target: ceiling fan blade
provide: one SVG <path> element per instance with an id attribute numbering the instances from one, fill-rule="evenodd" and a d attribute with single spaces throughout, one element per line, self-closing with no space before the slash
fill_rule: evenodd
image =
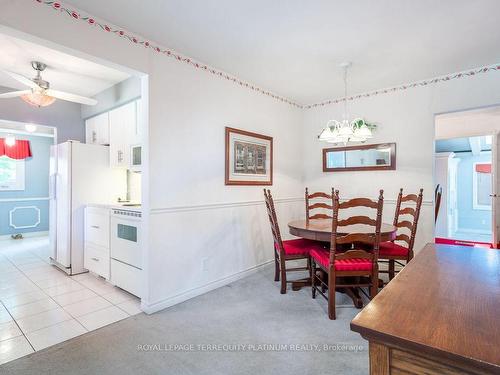
<path id="1" fill-rule="evenodd" d="M 45 91 L 45 94 L 59 99 L 78 103 L 86 105 L 95 105 L 98 103 L 95 99 L 82 96 L 55 90 L 50 89 Z"/>
<path id="2" fill-rule="evenodd" d="M 12 72 L 4 70 L 2 71 L 6 73 L 6 74 L 10 76 L 16 80 L 33 89 L 38 89 L 39 91 L 40 87 L 35 82 L 28 78 L 24 76 L 17 73 Z"/>
<path id="3" fill-rule="evenodd" d="M 12 98 L 21 96 L 26 94 L 30 94 L 31 92 L 31 90 L 23 90 L 21 91 L 14 91 L 0 94 L 0 99 L 3 98 Z"/>

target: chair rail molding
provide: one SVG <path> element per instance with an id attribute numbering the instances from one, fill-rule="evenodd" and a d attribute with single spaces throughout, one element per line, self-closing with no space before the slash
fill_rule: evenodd
<path id="1" fill-rule="evenodd" d="M 0 203 L 7 202 L 18 202 L 37 201 L 46 201 L 50 199 L 50 197 L 29 197 L 25 198 L 6 198 L 0 199 Z"/>
<path id="2" fill-rule="evenodd" d="M 17 229 L 24 229 L 35 228 L 40 224 L 41 220 L 41 212 L 39 208 L 35 206 L 18 206 L 10 210 L 9 215 L 9 224 L 12 228 Z M 26 209 L 30 209 L 35 210 L 36 214 L 36 220 L 34 224 L 30 225 L 26 225 L 18 226 L 14 224 L 14 213 L 17 211 L 21 210 L 25 210 Z"/>
<path id="3" fill-rule="evenodd" d="M 152 208 L 150 211 L 152 215 L 171 213 L 179 212 L 218 209 L 237 207 L 254 206 L 264 206 L 264 200 L 253 200 L 251 201 L 223 202 L 219 203 L 212 203 L 192 205 L 164 207 Z M 280 198 L 274 199 L 275 203 L 283 204 L 288 203 L 296 203 L 298 202 L 306 204 L 304 197 L 294 197 L 292 198 Z M 395 205 L 397 201 L 394 199 L 384 199 L 384 204 L 388 204 Z M 422 205 L 427 206 L 433 206 L 434 202 L 431 200 L 423 201 Z M 352 198 L 344 198 L 339 201 L 344 202 Z"/>

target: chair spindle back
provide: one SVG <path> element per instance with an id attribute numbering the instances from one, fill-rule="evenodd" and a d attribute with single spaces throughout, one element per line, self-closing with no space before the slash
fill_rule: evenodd
<path id="1" fill-rule="evenodd" d="M 277 219 L 276 211 L 275 211 L 273 198 L 269 189 L 264 189 L 265 201 L 266 206 L 271 228 L 275 248 L 281 255 L 284 251 L 283 244 Z"/>
<path id="2" fill-rule="evenodd" d="M 423 199 L 423 189 L 420 189 L 419 194 L 410 194 L 403 196 L 403 188 L 401 188 L 398 196 L 395 213 L 393 224 L 398 230 L 394 241 L 400 241 L 405 242 L 410 254 L 413 250 L 421 207 Z M 413 217 L 410 220 L 402 218 L 404 215 Z M 401 209 L 402 203 L 405 203 L 405 207 Z M 401 233 L 402 230 L 408 233 Z"/>
<path id="3" fill-rule="evenodd" d="M 340 203 L 339 192 L 332 189 L 333 216 L 332 221 L 332 231 L 330 251 L 330 265 L 334 266 L 335 260 L 351 259 L 356 258 L 364 258 L 372 260 L 375 268 L 378 257 L 381 235 L 382 214 L 383 206 L 383 190 L 380 190 L 378 200 L 375 201 L 368 198 L 356 198 Z M 369 208 L 375 210 L 376 214 L 375 218 L 362 215 L 352 216 L 346 219 L 339 219 L 340 213 L 344 210 L 357 207 Z M 374 234 L 363 233 L 350 231 L 348 235 L 338 235 L 338 228 L 353 225 L 365 225 L 374 227 Z M 341 245 L 347 244 L 353 244 L 352 248 L 345 251 L 339 252 Z"/>
<path id="4" fill-rule="evenodd" d="M 333 217 L 325 213 L 325 210 L 333 210 L 333 206 L 325 201 L 330 202 L 332 201 L 333 197 L 332 195 L 322 192 L 316 192 L 311 194 L 310 195 L 307 186 L 305 190 L 306 214 L 306 219 L 307 223 L 310 219 L 330 219 Z M 323 201 L 312 203 L 311 204 L 311 200 L 316 200 L 321 198 Z M 312 211 L 317 210 L 321 209 L 323 211 L 313 214 L 310 212 Z"/>

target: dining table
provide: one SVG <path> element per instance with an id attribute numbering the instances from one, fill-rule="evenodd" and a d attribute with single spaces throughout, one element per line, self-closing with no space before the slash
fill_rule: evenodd
<path id="1" fill-rule="evenodd" d="M 330 244 L 332 232 L 332 219 L 303 219 L 299 220 L 294 220 L 288 223 L 289 231 L 290 234 L 301 238 L 323 242 Z M 341 236 L 347 235 L 352 233 L 373 234 L 375 237 L 375 228 L 371 226 L 359 224 L 354 225 L 342 226 L 337 227 L 337 234 Z M 391 241 L 396 239 L 397 227 L 392 224 L 386 223 L 381 223 L 381 242 Z M 339 288 L 339 292 L 347 294 L 352 300 L 356 308 L 363 308 L 363 301 L 358 288 Z M 292 289 L 297 290 L 306 285 L 311 285 L 307 280 L 303 279 L 292 284 Z"/>

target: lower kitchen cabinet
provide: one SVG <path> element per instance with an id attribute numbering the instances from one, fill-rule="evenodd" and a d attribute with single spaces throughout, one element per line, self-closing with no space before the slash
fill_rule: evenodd
<path id="1" fill-rule="evenodd" d="M 137 268 L 121 262 L 111 258 L 111 283 L 127 291 L 136 296 L 141 297 L 141 270 Z"/>
<path id="2" fill-rule="evenodd" d="M 84 267 L 90 271 L 103 277 L 109 280 L 110 278 L 110 256 L 109 249 L 104 248 L 90 243 L 86 243 L 84 253 Z"/>

